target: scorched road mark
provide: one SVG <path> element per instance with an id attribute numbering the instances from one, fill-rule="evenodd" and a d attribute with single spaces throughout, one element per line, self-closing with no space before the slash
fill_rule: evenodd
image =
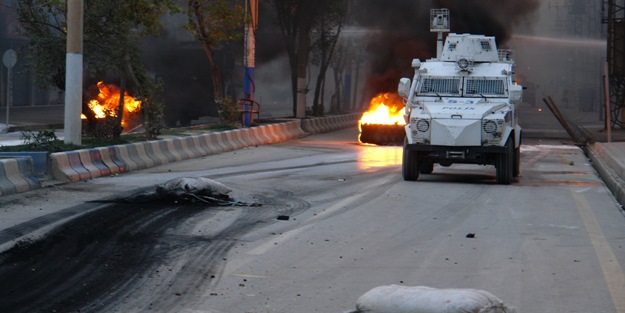
<path id="1" fill-rule="evenodd" d="M 84 203 L 52 213 L 44 215 L 8 228 L 0 231 L 0 253 L 4 249 L 3 245 L 8 246 L 8 243 L 15 240 L 24 240 L 30 236 L 33 236 L 33 232 L 51 227 L 55 224 L 59 223 L 64 220 L 83 214 L 106 207 L 107 206 L 100 203 Z M 135 193 L 144 192 L 152 187 L 145 187 L 143 188 L 139 188 L 123 194 L 125 197 Z M 35 235 L 36 236 L 43 235 L 43 233 Z"/>
<path id="2" fill-rule="evenodd" d="M 157 283 L 150 292 L 143 291 L 136 301 L 144 301 L 130 305 L 146 309 L 160 302 L 159 309 L 180 305 L 170 297 L 179 299 L 210 287 L 211 281 L 219 278 L 227 253 L 239 237 L 258 226 L 275 221 L 275 212 L 300 211 L 308 208 L 294 199 L 273 199 L 274 205 L 265 205 L 258 207 L 231 209 L 242 211 L 233 223 L 216 234 L 203 236 L 192 233 L 181 241 L 179 236 L 171 236 L 172 229 L 185 233 L 193 226 L 188 220 L 201 216 L 204 220 L 211 217 L 220 209 L 211 207 L 155 204 L 119 204 L 105 206 L 101 209 L 84 214 L 50 231 L 45 238 L 31 242 L 23 242 L 0 255 L 0 312 L 103 312 L 124 302 L 135 301 L 131 294 L 142 288 L 146 288 L 145 280 Z M 170 267 L 171 273 L 155 278 L 155 269 L 162 268 L 165 260 L 179 265 Z M 182 260 L 175 259 L 181 255 L 185 255 Z M 265 193 L 264 198 L 270 200 Z"/>
<path id="3" fill-rule="evenodd" d="M 0 245 L 18 239 L 44 227 L 51 225 L 64 219 L 72 217 L 76 215 L 81 214 L 103 207 L 101 204 L 96 204 L 86 203 L 41 216 L 36 218 L 0 231 Z"/>

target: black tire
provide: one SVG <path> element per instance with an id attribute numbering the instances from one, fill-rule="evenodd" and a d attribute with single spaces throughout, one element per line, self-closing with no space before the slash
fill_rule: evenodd
<path id="1" fill-rule="evenodd" d="M 517 146 L 514 150 L 514 168 L 513 177 L 518 177 L 520 174 L 520 161 L 521 157 L 520 150 L 520 144 L 518 148 Z"/>
<path id="2" fill-rule="evenodd" d="M 496 180 L 498 184 L 508 185 L 512 182 L 514 171 L 514 143 L 512 138 L 509 138 L 505 146 L 505 152 L 501 154 L 497 155 L 496 164 L 495 163 L 496 171 Z"/>
<path id="3" fill-rule="evenodd" d="M 514 148 L 515 151 L 514 156 L 515 156 L 514 161 L 514 170 L 513 177 L 517 178 L 520 174 L 521 154 L 520 149 L 522 141 L 522 137 L 520 136 L 519 135 L 519 140 L 518 147 Z"/>
<path id="4" fill-rule="evenodd" d="M 413 150 L 409 150 L 407 146 L 407 139 L 404 139 L 403 149 L 402 170 L 402 174 L 405 181 L 416 181 L 420 175 L 418 170 L 419 166 L 418 157 L 418 153 Z"/>
<path id="5" fill-rule="evenodd" d="M 433 171 L 434 164 L 433 162 L 428 160 L 426 162 L 425 160 L 421 162 L 419 169 L 420 174 L 431 174 Z"/>

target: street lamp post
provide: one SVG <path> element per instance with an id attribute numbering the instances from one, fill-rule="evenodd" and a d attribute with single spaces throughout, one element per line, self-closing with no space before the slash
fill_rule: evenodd
<path id="1" fill-rule="evenodd" d="M 84 5 L 83 0 L 67 0 L 67 43 L 66 66 L 65 101 L 64 128 L 64 143 L 81 145 L 81 114 L 82 108 L 83 52 L 83 10 Z"/>
<path id="2" fill-rule="evenodd" d="M 12 104 L 12 99 L 13 97 L 12 92 L 13 88 L 12 69 L 15 65 L 17 61 L 17 56 L 15 51 L 9 48 L 3 55 L 3 63 L 7 68 L 7 85 L 6 108 L 6 127 L 9 128 L 9 119 L 10 107 Z"/>
<path id="3" fill-rule="evenodd" d="M 253 101 L 255 88 L 254 81 L 255 55 L 255 35 L 258 19 L 258 0 L 248 0 L 246 4 L 245 40 L 244 45 L 245 52 L 244 63 L 245 68 L 244 79 L 244 98 Z M 250 126 L 252 114 L 252 101 L 243 101 L 243 126 Z"/>

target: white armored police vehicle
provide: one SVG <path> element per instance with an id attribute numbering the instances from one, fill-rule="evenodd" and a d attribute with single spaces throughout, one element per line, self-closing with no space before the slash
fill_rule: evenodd
<path id="1" fill-rule="evenodd" d="M 411 61 L 415 72 L 413 79 L 403 78 L 399 81 L 398 92 L 406 101 L 404 117 L 406 121 L 402 171 L 404 179 L 410 181 L 418 180 L 419 174 L 431 174 L 435 163 L 448 167 L 454 163 L 466 163 L 484 165 L 494 165 L 496 169 L 496 181 L 500 184 L 510 184 L 519 173 L 521 136 L 521 128 L 518 124 L 516 105 L 521 104 L 523 87 L 514 82 L 514 62 L 511 50 L 498 50 L 493 36 L 450 33 L 447 37 L 438 58 L 421 62 L 418 58 Z"/>

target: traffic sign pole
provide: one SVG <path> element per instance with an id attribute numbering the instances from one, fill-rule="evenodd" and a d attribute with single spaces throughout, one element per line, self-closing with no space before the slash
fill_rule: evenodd
<path id="1" fill-rule="evenodd" d="M 12 87 L 13 83 L 12 78 L 12 69 L 15 65 L 17 61 L 17 56 L 15 51 L 11 49 L 4 51 L 3 58 L 3 63 L 7 68 L 7 88 L 6 111 L 6 126 L 9 127 L 9 119 L 10 107 L 12 103 Z"/>

